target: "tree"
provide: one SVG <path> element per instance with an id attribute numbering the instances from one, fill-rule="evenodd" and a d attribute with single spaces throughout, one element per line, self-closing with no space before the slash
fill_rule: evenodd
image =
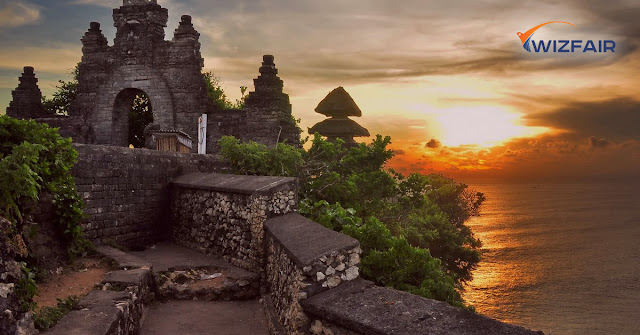
<path id="1" fill-rule="evenodd" d="M 43 95 L 41 100 L 46 111 L 53 115 L 68 115 L 70 103 L 75 99 L 77 93 L 79 64 L 70 72 L 72 79 L 68 81 L 59 80 L 59 86 L 56 86 L 57 90 L 52 94 L 52 98 L 50 99 Z"/>
<path id="2" fill-rule="evenodd" d="M 240 88 L 241 94 L 241 98 L 236 100 L 235 102 L 231 102 L 226 95 L 222 87 L 220 78 L 210 71 L 202 73 L 206 84 L 207 94 L 212 101 L 219 109 L 223 110 L 227 110 L 231 109 L 240 110 L 244 108 L 244 103 L 245 103 L 247 87 L 242 85 Z"/>
<path id="3" fill-rule="evenodd" d="M 128 143 L 137 148 L 141 148 L 145 147 L 145 137 L 144 130 L 146 126 L 153 122 L 153 115 L 149 98 L 146 94 L 142 93 L 135 96 L 130 110 L 128 114 L 129 122 L 128 139 Z"/>

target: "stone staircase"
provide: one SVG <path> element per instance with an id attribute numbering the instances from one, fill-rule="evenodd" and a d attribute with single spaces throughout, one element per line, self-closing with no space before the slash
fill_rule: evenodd
<path id="1" fill-rule="evenodd" d="M 213 332 L 217 334 L 268 334 L 266 316 L 259 302 L 260 284 L 258 275 L 227 263 L 214 256 L 207 255 L 170 243 L 160 243 L 143 251 L 126 252 L 104 245 L 96 247 L 99 253 L 113 260 L 116 270 L 110 272 L 102 282 L 80 302 L 80 310 L 72 311 L 45 334 L 75 335 L 172 334 L 207 334 Z"/>

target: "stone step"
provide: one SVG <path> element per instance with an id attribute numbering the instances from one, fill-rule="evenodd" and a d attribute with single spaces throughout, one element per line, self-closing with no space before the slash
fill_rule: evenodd
<path id="1" fill-rule="evenodd" d="M 204 300 L 208 301 L 227 300 L 246 300 L 258 297 L 260 290 L 260 275 L 232 265 L 213 255 L 206 255 L 190 249 L 168 242 L 164 242 L 142 251 L 130 252 L 133 256 L 153 264 L 153 270 L 161 299 L 169 300 Z"/>
<path id="2" fill-rule="evenodd" d="M 96 251 L 104 256 L 114 260 L 117 264 L 117 269 L 151 269 L 152 265 L 151 263 L 142 259 L 131 254 L 117 249 L 107 245 L 96 245 Z"/>

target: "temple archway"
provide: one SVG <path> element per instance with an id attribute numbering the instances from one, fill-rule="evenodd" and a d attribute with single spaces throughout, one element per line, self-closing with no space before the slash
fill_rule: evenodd
<path id="1" fill-rule="evenodd" d="M 144 128 L 153 122 L 153 114 L 152 105 L 148 95 L 140 89 L 128 88 L 123 90 L 116 96 L 113 107 L 112 122 L 112 127 L 113 141 L 116 145 L 125 146 L 132 145 L 137 148 L 145 147 L 145 141 Z"/>

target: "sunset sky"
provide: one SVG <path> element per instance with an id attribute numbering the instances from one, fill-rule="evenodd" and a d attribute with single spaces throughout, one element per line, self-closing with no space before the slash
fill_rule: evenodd
<path id="1" fill-rule="evenodd" d="M 195 28 L 200 32 L 205 68 L 218 74 L 231 98 L 239 98 L 241 84 L 251 88 L 263 54 L 272 54 L 292 102 L 294 115 L 302 119 L 303 130 L 324 118 L 312 110 L 335 87 L 344 86 L 364 113 L 356 120 L 373 134 L 391 135 L 398 156 L 389 165 L 404 172 L 439 172 L 469 182 L 496 180 L 549 181 L 583 179 L 640 178 L 640 4 L 637 0 L 617 1 L 517 1 L 501 0 L 467 1 L 382 0 L 262 1 L 158 0 L 170 15 L 165 37 L 170 40 L 182 14 L 192 15 Z M 115 33 L 110 9 L 121 6 L 122 0 L 0 0 L 0 109 L 3 114 L 24 65 L 34 66 L 42 93 L 50 96 L 58 79 L 65 79 L 82 55 L 80 39 L 92 21 L 99 21 L 111 45 Z M 550 24 L 537 31 L 534 39 L 615 40 L 616 53 L 596 54 L 571 53 L 546 55 L 525 52 L 517 34 L 542 23 L 559 19 L 576 25 Z"/>

